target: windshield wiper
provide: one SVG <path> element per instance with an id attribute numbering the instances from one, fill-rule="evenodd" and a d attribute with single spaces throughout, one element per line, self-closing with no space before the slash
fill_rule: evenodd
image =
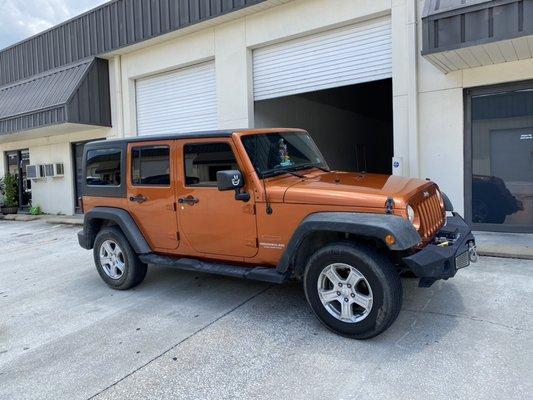
<path id="1" fill-rule="evenodd" d="M 274 170 L 270 170 L 265 172 L 261 174 L 263 178 L 265 178 L 284 174 L 288 174 L 292 175 L 301 179 L 305 179 L 305 176 L 294 172 L 292 170 L 282 169 L 276 169 Z"/>
<path id="2" fill-rule="evenodd" d="M 318 164 L 312 163 L 308 163 L 306 164 L 302 164 L 294 167 L 292 170 L 301 170 L 311 168 L 316 168 L 323 171 L 324 172 L 330 172 L 330 170 L 324 167 L 319 166 Z"/>

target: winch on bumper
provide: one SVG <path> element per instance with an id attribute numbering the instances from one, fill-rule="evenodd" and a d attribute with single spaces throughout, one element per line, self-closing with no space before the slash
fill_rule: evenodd
<path id="1" fill-rule="evenodd" d="M 478 257 L 476 251 L 475 240 L 470 228 L 459 214 L 454 212 L 452 216 L 447 218 L 447 224 L 437 234 L 434 241 L 419 251 L 412 255 L 401 258 L 405 264 L 416 276 L 420 278 L 419 287 L 428 287 L 439 279 L 447 279 L 454 276 L 457 270 L 468 266 L 472 262 L 476 262 Z"/>

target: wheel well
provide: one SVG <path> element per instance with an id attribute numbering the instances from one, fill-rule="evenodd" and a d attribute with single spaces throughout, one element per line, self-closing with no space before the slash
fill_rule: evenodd
<path id="1" fill-rule="evenodd" d="M 108 219 L 98 218 L 93 218 L 88 222 L 86 227 L 90 242 L 91 248 L 94 244 L 95 238 L 99 231 L 104 228 L 112 226 L 116 226 L 120 229 L 117 223 L 113 221 Z"/>
<path id="2" fill-rule="evenodd" d="M 319 249 L 331 243 L 343 241 L 365 243 L 377 249 L 381 250 L 386 249 L 384 243 L 381 241 L 376 239 L 353 234 L 351 233 L 339 231 L 313 231 L 306 236 L 298 248 L 293 259 L 292 267 L 296 278 L 301 278 L 304 274 L 308 259 Z"/>

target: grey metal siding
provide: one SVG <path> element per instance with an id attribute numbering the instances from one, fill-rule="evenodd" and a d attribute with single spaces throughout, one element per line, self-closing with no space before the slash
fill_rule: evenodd
<path id="1" fill-rule="evenodd" d="M 67 108 L 68 122 L 105 126 L 111 126 L 108 71 L 107 61 L 102 59 L 96 59 L 94 65 L 90 68 L 82 82 L 67 103 Z"/>
<path id="2" fill-rule="evenodd" d="M 65 111 L 63 106 L 58 107 L 43 111 L 37 112 L 27 115 L 18 116 L 11 118 L 0 120 L 0 135 L 20 131 L 41 127 L 53 124 L 57 124 L 67 122 L 65 118 Z"/>
<path id="3" fill-rule="evenodd" d="M 98 55 L 179 29 L 260 3 L 266 0 L 115 0 L 87 12 L 0 52 L 0 86 L 8 84 L 48 70 L 66 65 L 85 58 Z"/>
<path id="4" fill-rule="evenodd" d="M 497 41 L 533 34 L 533 0 L 494 0 L 490 1 L 470 0 L 426 0 L 422 16 L 423 40 L 422 54 L 428 54 Z"/>
<path id="5" fill-rule="evenodd" d="M 0 135 L 12 133 L 66 122 L 104 126 L 111 126 L 108 66 L 107 60 L 99 59 L 89 59 L 79 63 L 44 73 L 14 84 L 0 88 Z"/>

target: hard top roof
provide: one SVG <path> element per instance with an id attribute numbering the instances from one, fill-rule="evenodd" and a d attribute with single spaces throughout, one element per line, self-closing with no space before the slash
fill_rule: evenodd
<path id="1" fill-rule="evenodd" d="M 230 137 L 233 133 L 256 134 L 278 132 L 303 131 L 302 129 L 296 128 L 258 128 L 256 129 L 234 129 L 218 130 L 204 131 L 159 135 L 136 136 L 116 139 L 108 139 L 100 140 L 88 143 L 87 146 L 93 147 L 107 147 L 111 145 L 124 145 L 129 143 L 163 141 L 172 140 L 214 138 L 225 138 Z"/>

